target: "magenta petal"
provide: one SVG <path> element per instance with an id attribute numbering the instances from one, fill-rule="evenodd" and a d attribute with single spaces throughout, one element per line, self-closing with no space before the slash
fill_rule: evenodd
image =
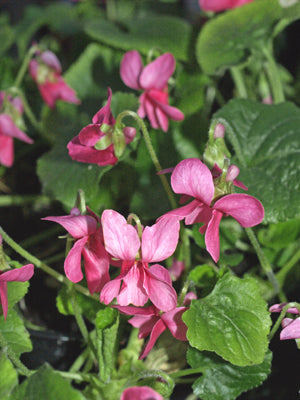
<path id="1" fill-rule="evenodd" d="M 162 332 L 166 330 L 166 327 L 163 321 L 161 319 L 157 321 L 153 328 L 151 333 L 150 338 L 147 344 L 144 348 L 140 355 L 139 359 L 142 359 L 146 357 L 153 347 L 158 338 L 162 333 Z"/>
<path id="2" fill-rule="evenodd" d="M 165 218 L 169 218 L 173 217 L 179 219 L 177 220 L 181 220 L 187 217 L 197 209 L 201 203 L 197 200 L 193 200 L 192 202 L 176 209 L 170 211 L 165 214 L 158 219 L 160 220 Z"/>
<path id="3" fill-rule="evenodd" d="M 138 337 L 140 339 L 144 338 L 151 334 L 151 332 L 153 328 L 156 323 L 160 318 L 159 316 L 154 315 L 144 316 L 138 315 L 131 318 L 128 322 L 134 327 L 139 328 L 139 332 Z"/>
<path id="4" fill-rule="evenodd" d="M 122 276 L 120 274 L 120 276 L 109 282 L 105 284 L 101 291 L 100 296 L 100 301 L 104 303 L 105 304 L 109 304 L 118 295 L 120 288 Z"/>
<path id="5" fill-rule="evenodd" d="M 135 315 L 144 316 L 148 318 L 150 317 L 148 316 L 156 315 L 156 309 L 153 305 L 146 307 L 141 308 L 132 306 L 122 306 L 116 305 L 111 307 L 118 309 L 121 313 L 128 315 L 132 315 L 137 316 Z"/>
<path id="6" fill-rule="evenodd" d="M 7 167 L 11 167 L 13 165 L 14 157 L 14 146 L 13 139 L 10 137 L 1 134 L 1 131 L 0 133 L 0 164 L 1 164 Z"/>
<path id="7" fill-rule="evenodd" d="M 205 242 L 207 250 L 210 254 L 215 262 L 217 262 L 219 258 L 220 251 L 219 232 L 219 226 L 221 219 L 223 215 L 222 213 L 216 210 L 213 210 L 212 217 L 207 226 L 206 232 L 205 235 Z"/>
<path id="8" fill-rule="evenodd" d="M 8 306 L 7 289 L 7 283 L 5 282 L 0 282 L 0 299 L 2 307 L 4 318 L 6 320 L 8 310 Z"/>
<path id="9" fill-rule="evenodd" d="M 69 234 L 75 238 L 80 238 L 92 234 L 96 231 L 97 227 L 97 221 L 93 217 L 86 215 L 69 215 L 65 216 L 59 216 L 61 217 L 49 216 L 42 219 L 45 220 L 55 222 L 63 226 L 67 230 Z"/>
<path id="10" fill-rule="evenodd" d="M 280 340 L 296 339 L 300 339 L 300 318 L 297 318 L 291 322 L 281 331 L 280 336 Z"/>
<path id="11" fill-rule="evenodd" d="M 153 264 L 149 269 L 149 270 L 151 273 L 153 275 L 158 279 L 162 281 L 167 283 L 168 285 L 172 286 L 172 282 L 170 274 L 168 270 L 162 266 L 158 264 Z"/>
<path id="12" fill-rule="evenodd" d="M 162 55 L 152 62 L 145 67 L 141 73 L 139 80 L 140 86 L 143 89 L 152 89 L 163 90 L 166 86 L 169 79 L 173 73 L 175 68 L 175 59 L 171 53 L 167 53 Z"/>
<path id="13" fill-rule="evenodd" d="M 214 187 L 213 180 L 211 172 L 205 164 L 198 159 L 194 158 L 190 158 L 182 161 L 176 166 L 172 174 L 171 179 L 171 185 L 175 193 L 185 194 L 195 198 L 208 205 L 210 205 L 213 198 L 215 188 Z"/>
<path id="14" fill-rule="evenodd" d="M 213 208 L 218 210 L 233 217 L 243 227 L 251 227 L 261 223 L 264 217 L 264 209 L 260 201 L 253 197 L 246 194 L 231 194 L 223 197 L 216 202 Z"/>
<path id="15" fill-rule="evenodd" d="M 29 280 L 33 275 L 34 271 L 34 267 L 33 264 L 27 264 L 25 266 L 4 272 L 0 274 L 0 282 L 16 281 L 21 282 L 25 282 Z"/>
<path id="16" fill-rule="evenodd" d="M 168 104 L 157 103 L 157 107 L 169 118 L 176 121 L 181 121 L 184 119 L 184 115 L 178 108 L 171 106 Z"/>
<path id="17" fill-rule="evenodd" d="M 176 292 L 172 286 L 168 283 L 157 278 L 155 274 L 156 270 L 152 275 L 151 269 L 145 269 L 145 275 L 144 286 L 149 297 L 152 302 L 159 310 L 164 311 L 168 311 L 175 308 L 177 303 L 177 297 Z"/>
<path id="18" fill-rule="evenodd" d="M 88 240 L 88 236 L 86 236 L 81 239 L 77 240 L 69 252 L 65 260 L 64 267 L 65 273 L 68 279 L 74 283 L 76 283 L 83 279 L 83 275 L 81 269 L 81 256 L 83 249 L 83 248 Z"/>
<path id="19" fill-rule="evenodd" d="M 110 88 L 108 88 L 108 99 L 106 105 L 99 110 L 94 116 L 92 120 L 94 124 L 106 124 L 112 126 L 115 124 L 115 120 L 111 112 L 111 107 L 110 109 L 111 104 L 112 92 Z"/>
<path id="20" fill-rule="evenodd" d="M 0 114 L 0 133 L 6 136 L 13 137 L 23 141 L 27 143 L 32 144 L 33 140 L 17 127 L 12 119 L 9 115 L 5 114 Z"/>
<path id="21" fill-rule="evenodd" d="M 136 306 L 143 306 L 147 302 L 149 297 L 145 290 L 143 286 L 144 277 L 144 273 L 143 269 L 135 263 L 129 270 L 123 278 L 123 283 L 121 288 L 120 293 L 117 298 L 117 301 L 120 306 L 127 306 L 128 304 L 132 304 Z"/>
<path id="22" fill-rule="evenodd" d="M 155 110 L 156 116 L 156 120 L 157 120 L 160 127 L 164 132 L 167 132 L 168 130 L 169 123 L 168 118 L 165 113 L 160 109 L 162 108 L 156 107 Z"/>
<path id="23" fill-rule="evenodd" d="M 134 387 L 131 387 L 124 390 L 121 396 L 120 400 L 163 400 L 163 397 L 158 393 L 151 388 L 146 386 L 139 386 Z"/>
<path id="24" fill-rule="evenodd" d="M 102 215 L 102 223 L 105 246 L 107 251 L 114 257 L 121 260 L 134 260 L 140 247 L 140 241 L 136 229 L 132 225 L 128 224 L 125 218 L 120 214 L 113 210 L 105 210 Z"/>
<path id="25" fill-rule="evenodd" d="M 142 236 L 142 260 L 146 262 L 158 262 L 164 260 L 174 253 L 178 243 L 179 235 L 180 224 L 177 218 L 162 218 L 155 224 L 150 227 L 145 227 Z"/>
<path id="26" fill-rule="evenodd" d="M 91 294 L 95 292 L 100 292 L 103 286 L 110 280 L 109 273 L 109 261 L 107 253 L 102 243 L 101 244 L 100 236 L 98 232 L 90 236 L 87 244 L 83 247 L 83 251 L 84 265 L 87 282 L 88 287 Z"/>
<path id="27" fill-rule="evenodd" d="M 147 116 L 149 120 L 152 127 L 152 128 L 157 129 L 161 128 L 160 127 L 159 122 L 158 122 L 155 110 L 155 105 L 151 99 L 146 93 L 144 98 L 144 102 L 143 105 Z"/>
<path id="28" fill-rule="evenodd" d="M 105 135 L 101 130 L 101 124 L 89 124 L 80 131 L 79 136 L 79 140 L 81 144 L 87 146 L 92 147 Z"/>
<path id="29" fill-rule="evenodd" d="M 161 318 L 170 331 L 171 333 L 176 339 L 186 341 L 187 339 L 186 335 L 187 331 L 187 327 L 182 320 L 182 314 L 188 309 L 185 307 L 178 307 L 161 315 Z"/>
<path id="30" fill-rule="evenodd" d="M 136 129 L 132 127 L 125 127 L 123 130 L 124 135 L 126 144 L 129 144 L 135 138 L 136 134 Z"/>
<path id="31" fill-rule="evenodd" d="M 125 84 L 129 87 L 133 89 L 141 89 L 139 82 L 139 77 L 143 68 L 143 64 L 140 55 L 137 51 L 133 50 L 125 53 L 121 62 L 120 69 L 120 74 L 121 78 Z"/>

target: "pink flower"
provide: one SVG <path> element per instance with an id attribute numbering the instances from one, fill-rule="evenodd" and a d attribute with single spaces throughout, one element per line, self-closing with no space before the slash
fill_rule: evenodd
<path id="1" fill-rule="evenodd" d="M 45 102 L 50 108 L 54 108 L 57 100 L 62 100 L 71 103 L 79 104 L 80 100 L 76 96 L 75 91 L 67 85 L 61 75 L 62 69 L 59 61 L 55 54 L 50 51 L 36 52 L 36 59 L 31 60 L 29 64 L 29 72 L 32 78 L 37 84 L 42 97 Z"/>
<path id="2" fill-rule="evenodd" d="M 283 318 L 282 322 L 281 323 L 283 328 L 280 334 L 280 340 L 296 339 L 300 339 L 300 318 L 298 315 L 298 317 L 294 319 L 290 318 Z M 278 312 L 278 313 L 282 311 L 288 303 L 279 303 L 281 304 L 276 304 L 272 305 L 269 309 L 270 312 Z M 296 307 L 289 307 L 286 311 L 286 313 L 300 315 L 300 310 Z"/>
<path id="3" fill-rule="evenodd" d="M 112 140 L 113 128 L 115 124 L 115 120 L 111 112 L 110 106 L 111 102 L 112 93 L 110 88 L 108 88 L 108 100 L 106 105 L 97 112 L 93 118 L 93 124 L 90 124 L 81 130 L 78 136 L 74 137 L 68 144 L 67 148 L 68 148 L 70 157 L 74 160 L 81 162 L 96 164 L 100 166 L 110 165 L 114 165 L 118 160 L 115 154 L 114 147 Z M 125 127 L 123 130 L 126 144 L 130 143 L 134 138 L 136 134 L 135 128 L 129 127 Z M 97 149 L 97 147 L 101 147 L 101 149 Z"/>
<path id="4" fill-rule="evenodd" d="M 205 11 L 212 11 L 216 12 L 221 11 L 228 9 L 232 9 L 238 7 L 239 7 L 245 4 L 254 1 L 252 0 L 199 0 L 199 4 L 201 9 Z"/>
<path id="5" fill-rule="evenodd" d="M 163 400 L 163 397 L 158 393 L 151 388 L 146 386 L 138 386 L 134 387 L 131 387 L 124 390 L 121 396 L 120 400 Z"/>
<path id="6" fill-rule="evenodd" d="M 23 123 L 21 116 L 23 112 L 23 106 L 22 101 L 19 97 L 13 98 L 9 95 L 5 95 L 5 92 L 1 91 L 0 96 L 0 163 L 7 167 L 12 167 L 14 160 L 14 145 L 13 138 L 16 138 L 30 144 L 34 141 L 26 135 L 23 131 L 19 129 L 18 125 L 22 127 Z"/>
<path id="7" fill-rule="evenodd" d="M 88 287 L 91 294 L 95 292 L 100 292 L 104 284 L 109 281 L 109 257 L 105 250 L 103 243 L 103 237 L 100 219 L 87 207 L 88 215 L 80 215 L 80 211 L 76 208 L 72 210 L 70 215 L 58 217 L 47 217 L 42 219 L 52 221 L 61 224 L 76 241 L 65 259 L 64 267 L 67 278 L 74 283 L 80 282 L 83 278 L 81 267 L 81 258 L 83 255 L 85 272 Z"/>
<path id="8" fill-rule="evenodd" d="M 34 267 L 33 264 L 27 264 L 25 266 L 4 272 L 0 271 L 0 298 L 2 306 L 3 311 L 4 319 L 6 319 L 8 310 L 7 287 L 7 282 L 15 281 L 20 282 L 25 282 L 30 279 L 33 275 L 34 271 Z"/>
<path id="9" fill-rule="evenodd" d="M 144 68 L 140 54 L 134 50 L 126 53 L 122 60 L 120 68 L 120 74 L 124 83 L 131 88 L 138 90 L 142 90 L 145 92 L 139 97 L 140 105 L 138 113 L 141 118 L 147 116 L 153 128 L 156 129 L 161 128 L 165 133 L 168 129 L 168 118 L 176 121 L 180 121 L 184 119 L 184 114 L 176 108 L 169 105 L 168 100 L 168 81 L 175 69 L 175 59 L 171 53 L 163 54 Z"/>
<path id="10" fill-rule="evenodd" d="M 215 189 L 213 176 L 209 168 L 198 159 L 192 158 L 181 161 L 175 168 L 171 176 L 171 185 L 175 193 L 178 193 L 192 197 L 194 200 L 184 206 L 169 212 L 162 217 L 163 219 L 167 216 L 175 216 L 180 220 L 184 219 L 187 225 L 195 223 L 205 223 L 200 229 L 200 233 L 205 233 L 205 241 L 207 250 L 211 255 L 216 263 L 219 258 L 220 247 L 219 240 L 219 225 L 222 217 L 229 215 L 236 219 L 242 227 L 250 227 L 258 224 L 263 220 L 264 214 L 264 210 L 262 204 L 254 197 L 244 194 L 236 194 L 220 195 Z"/>
<path id="11" fill-rule="evenodd" d="M 135 316 L 128 321 L 132 326 L 139 328 L 139 333 L 138 337 L 141 339 L 151 335 L 148 342 L 142 351 L 139 358 L 142 359 L 146 357 L 153 347 L 159 336 L 168 328 L 174 337 L 179 340 L 185 341 L 187 340 L 186 336 L 187 328 L 182 319 L 182 314 L 188 309 L 185 307 L 178 307 L 166 312 L 161 313 L 159 309 L 154 306 L 151 306 L 143 308 L 138 308 L 129 306 L 127 307 L 115 306 L 119 311 L 127 315 L 133 315 Z"/>
<path id="12" fill-rule="evenodd" d="M 162 220 L 150 227 L 145 227 L 142 234 L 141 241 L 135 228 L 127 222 L 123 216 L 112 210 L 105 210 L 102 215 L 102 222 L 105 247 L 108 252 L 118 260 L 122 260 L 121 273 L 117 278 L 106 284 L 103 288 L 99 299 L 107 305 L 116 297 L 119 305 L 126 306 L 130 303 L 137 306 L 143 306 L 150 299 L 157 308 L 163 311 L 168 311 L 175 308 L 177 299 L 176 293 L 172 286 L 171 279 L 169 273 L 165 268 L 158 264 L 153 265 L 149 267 L 148 263 L 161 261 L 172 255 L 176 248 L 178 240 L 180 224 L 174 217 L 167 220 Z"/>

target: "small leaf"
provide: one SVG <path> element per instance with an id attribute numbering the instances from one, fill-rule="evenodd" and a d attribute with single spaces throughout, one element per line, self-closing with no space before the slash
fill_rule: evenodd
<path id="1" fill-rule="evenodd" d="M 14 40 L 14 36 L 15 36 L 13 29 L 9 26 L 6 16 L 2 15 L 0 19 L 0 55 L 2 56 L 5 51 L 11 46 Z"/>
<path id="2" fill-rule="evenodd" d="M 249 100 L 235 99 L 230 101 L 214 115 L 214 120 L 223 124 L 226 128 L 225 136 L 232 144 L 236 154 L 234 162 L 240 169 L 239 179 L 249 188 L 248 193 L 261 201 L 265 210 L 265 223 L 271 223 L 280 222 L 297 217 L 300 213 L 299 191 L 300 173 L 299 155 L 300 149 L 299 143 L 300 127 L 300 110 L 292 103 L 283 103 L 276 105 L 266 105 Z"/>
<path id="3" fill-rule="evenodd" d="M 20 354 L 26 352 L 32 351 L 32 345 L 27 331 L 21 318 L 17 314 L 14 310 L 10 310 L 8 313 L 6 321 L 5 321 L 3 315 L 0 319 L 0 330 L 5 339 L 9 345 L 16 354 Z"/>
<path id="4" fill-rule="evenodd" d="M 0 352 L 0 375 L 2 378 L 0 381 L 0 396 L 1 400 L 8 400 L 10 399 L 10 395 L 14 387 L 18 385 L 18 375 L 11 362 L 4 353 L 5 352 Z"/>
<path id="5" fill-rule="evenodd" d="M 7 287 L 8 285 L 8 305 L 9 309 L 10 309 L 25 296 L 28 290 L 29 284 L 28 280 L 27 282 L 8 282 Z"/>
<path id="6" fill-rule="evenodd" d="M 70 382 L 61 377 L 57 372 L 53 371 L 49 365 L 45 364 L 36 372 L 24 381 L 13 393 L 10 399 L 11 400 L 83 400 L 86 398 L 81 394 L 82 393 L 71 386 Z"/>
<path id="7" fill-rule="evenodd" d="M 192 368 L 203 368 L 203 375 L 194 382 L 193 387 L 194 394 L 205 400 L 234 400 L 243 392 L 261 385 L 266 379 L 270 373 L 272 357 L 272 353 L 268 351 L 263 362 L 257 365 L 242 367 L 233 365 L 223 360 L 212 353 L 204 352 L 200 352 L 194 349 L 190 348 L 187 355 L 188 362 Z"/>
<path id="8" fill-rule="evenodd" d="M 271 322 L 270 315 L 267 309 L 267 304 L 262 298 L 257 287 L 255 280 L 248 278 L 242 280 L 229 274 L 225 274 L 217 283 L 213 291 L 206 297 L 200 300 L 193 301 L 189 310 L 184 313 L 182 318 L 188 327 L 187 337 L 191 345 L 199 350 L 204 350 L 213 351 L 226 360 L 236 365 L 243 366 L 258 364 L 263 361 L 268 345 L 268 335 Z"/>

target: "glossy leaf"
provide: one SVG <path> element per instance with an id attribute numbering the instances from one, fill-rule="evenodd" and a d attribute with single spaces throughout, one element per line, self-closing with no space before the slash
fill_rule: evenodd
<path id="1" fill-rule="evenodd" d="M 242 280 L 229 274 L 225 274 L 217 283 L 213 291 L 206 297 L 200 300 L 193 301 L 188 311 L 183 314 L 183 320 L 188 327 L 187 337 L 191 345 L 199 350 L 204 350 L 213 351 L 226 360 L 236 365 L 243 366 L 258 364 L 263 361 L 268 345 L 268 335 L 271 322 L 266 303 L 261 296 L 255 280 L 248 278 Z"/>
<path id="2" fill-rule="evenodd" d="M 10 395 L 13 389 L 17 384 L 18 386 L 18 375 L 11 362 L 7 357 L 4 352 L 0 351 L 0 374 L 2 378 L 0 381 L 0 396 L 1 400 L 8 400 L 10 399 Z"/>
<path id="3" fill-rule="evenodd" d="M 25 328 L 23 321 L 14 310 L 10 310 L 8 313 L 6 321 L 5 321 L 3 315 L 0 319 L 0 330 L 5 339 L 9 345 L 16 354 L 20 354 L 26 352 L 32 351 L 32 345 L 27 331 Z"/>

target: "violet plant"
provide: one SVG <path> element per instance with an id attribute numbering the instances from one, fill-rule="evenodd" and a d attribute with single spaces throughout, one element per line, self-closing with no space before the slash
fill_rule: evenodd
<path id="1" fill-rule="evenodd" d="M 100 5 L 91 0 L 37 6 L 27 5 L 21 20 L 12 26 L 5 15 L 0 15 L 1 34 L 0 92 L 0 217 L 0 369 L 3 377 L 0 383 L 0 398 L 4 400 L 69 400 L 191 400 L 278 399 L 296 397 L 300 385 L 295 383 L 292 361 L 284 366 L 278 354 L 290 342 L 290 359 L 298 357 L 300 333 L 299 264 L 299 87 L 297 77 L 277 55 L 283 47 L 290 49 L 289 34 L 299 22 L 300 2 L 278 0 L 199 0 L 199 9 L 188 11 L 189 1 L 143 1 L 109 0 Z M 70 358 L 64 355 L 64 367 L 56 367 L 55 362 L 39 354 L 41 361 L 34 363 L 33 358 L 40 348 L 34 340 L 36 333 L 42 334 L 51 329 L 69 336 L 76 343 Z M 279 358 L 283 390 L 272 387 L 272 379 L 279 380 L 276 364 L 272 369 L 272 352 Z"/>

